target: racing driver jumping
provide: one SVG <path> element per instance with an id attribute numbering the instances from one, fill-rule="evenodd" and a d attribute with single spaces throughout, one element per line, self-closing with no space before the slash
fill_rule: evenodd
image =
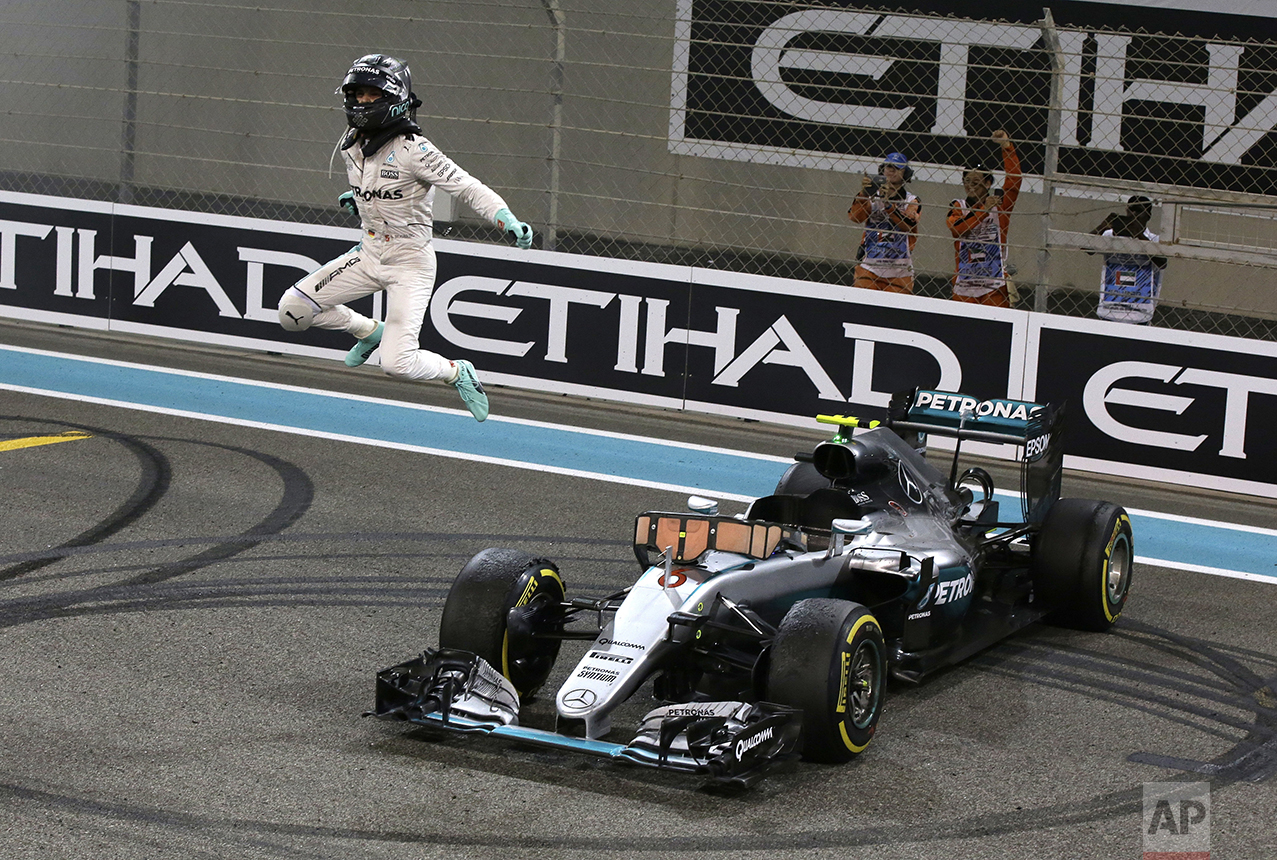
<path id="1" fill-rule="evenodd" d="M 380 346 L 382 368 L 387 375 L 414 380 L 440 379 L 456 387 L 467 408 L 479 422 L 487 419 L 489 401 L 470 360 L 450 360 L 419 347 L 419 336 L 436 278 L 436 258 L 432 243 L 434 188 L 450 193 L 515 238 L 518 248 L 530 248 L 534 231 L 514 216 L 502 197 L 461 168 L 424 137 L 416 121 L 416 108 L 422 104 L 413 91 L 410 70 L 405 62 L 385 54 L 369 54 L 354 61 L 337 91 L 342 94 L 348 127 L 338 145 L 345 161 L 351 190 L 339 196 L 339 204 L 361 218 L 362 242 L 287 289 L 278 306 L 280 324 L 288 331 L 303 331 L 310 327 L 347 331 L 359 340 L 344 359 L 347 366 L 358 367 Z M 386 319 L 384 324 L 354 312 L 344 304 L 380 290 L 386 292 Z"/>

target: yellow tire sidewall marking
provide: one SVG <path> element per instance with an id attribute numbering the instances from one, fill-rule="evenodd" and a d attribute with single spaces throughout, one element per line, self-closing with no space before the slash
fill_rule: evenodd
<path id="1" fill-rule="evenodd" d="M 850 654 L 840 651 L 844 656 L 844 662 L 841 681 L 840 680 L 839 712 L 845 713 L 846 698 L 845 700 L 846 689 L 849 683 L 850 663 Z M 846 640 L 848 646 L 852 643 L 860 629 L 867 624 L 872 624 L 881 630 L 881 626 L 871 614 L 867 613 L 859 618 L 850 630 Z M 868 740 L 863 744 L 856 744 L 848 736 L 845 719 L 839 721 L 839 731 L 846 748 L 854 753 L 859 753 L 867 747 L 870 741 Z"/>

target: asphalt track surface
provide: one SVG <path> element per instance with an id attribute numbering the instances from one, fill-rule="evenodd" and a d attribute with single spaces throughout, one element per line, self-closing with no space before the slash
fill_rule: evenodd
<path id="1" fill-rule="evenodd" d="M 1218 857 L 1266 857 L 1277 851 L 1277 653 L 1274 584 L 1139 564 L 1128 610 L 1113 631 L 1098 636 L 1038 625 L 917 687 L 892 685 L 878 736 L 863 757 L 845 766 L 789 765 L 744 794 L 717 792 L 690 778 L 582 757 L 469 738 L 437 738 L 410 727 L 368 719 L 375 671 L 432 645 L 447 588 L 465 559 L 486 546 L 515 546 L 557 560 L 573 593 L 599 595 L 630 583 L 638 572 L 627 538 L 637 511 L 683 508 L 683 492 L 0 389 L 0 750 L 0 857 L 143 858 L 707 857 L 1110 858 L 1141 856 L 1144 783 L 1207 780 L 1211 786 L 1211 852 Z M 371 368 L 17 323 L 0 323 L 0 343 L 453 408 L 451 388 L 390 381 Z M 821 435 L 765 425 L 494 388 L 494 414 L 787 457 Z M 1064 494 L 1266 529 L 1277 525 L 1277 503 L 1068 474 Z M 549 726 L 553 707 L 548 696 L 527 706 L 525 724 Z M 580 652 L 566 647 L 549 687 L 565 677 Z"/>

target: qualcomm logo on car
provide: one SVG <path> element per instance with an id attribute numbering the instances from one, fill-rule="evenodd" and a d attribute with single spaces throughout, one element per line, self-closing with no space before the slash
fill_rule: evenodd
<path id="1" fill-rule="evenodd" d="M 773 738 L 774 730 L 772 726 L 769 726 L 764 729 L 751 736 L 738 740 L 735 746 L 735 756 L 739 761 L 745 753 L 763 743 Z"/>
<path id="2" fill-rule="evenodd" d="M 645 645 L 602 637 L 597 640 L 598 645 L 605 647 L 611 645 L 643 651 L 647 650 Z"/>

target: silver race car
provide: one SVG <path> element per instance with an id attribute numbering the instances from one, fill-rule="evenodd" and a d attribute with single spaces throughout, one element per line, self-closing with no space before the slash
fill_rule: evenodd
<path id="1" fill-rule="evenodd" d="M 636 517 L 633 546 L 642 571 L 633 585 L 603 598 L 568 597 L 562 573 L 553 562 L 515 549 L 495 548 L 479 552 L 461 569 L 443 608 L 438 647 L 377 673 L 375 716 L 457 732 L 483 734 L 702 775 L 714 781 L 749 785 L 786 758 L 842 762 L 866 750 L 878 727 L 888 676 L 912 684 L 1041 619 L 1089 630 L 1106 630 L 1122 611 L 1130 586 L 1134 542 L 1127 513 L 1109 502 L 1060 498 L 1063 412 L 1050 405 L 1008 400 L 981 400 L 950 392 L 916 390 L 897 395 L 882 423 L 835 415 L 817 418 L 838 428 L 833 438 L 798 456 L 772 494 L 755 500 L 744 515 L 720 516 L 714 501 L 692 496 L 686 512 L 647 511 Z M 1014 445 L 1020 453 L 1019 509 L 1004 517 L 989 472 L 976 466 L 959 471 L 962 443 L 971 440 Z M 545 684 L 567 639 L 589 640 L 590 647 L 555 695 L 555 730 L 520 726 L 520 704 Z M 651 680 L 655 705 L 628 739 L 610 740 L 613 712 Z M 946 475 L 925 456 L 929 436 L 954 438 L 953 460 Z"/>

